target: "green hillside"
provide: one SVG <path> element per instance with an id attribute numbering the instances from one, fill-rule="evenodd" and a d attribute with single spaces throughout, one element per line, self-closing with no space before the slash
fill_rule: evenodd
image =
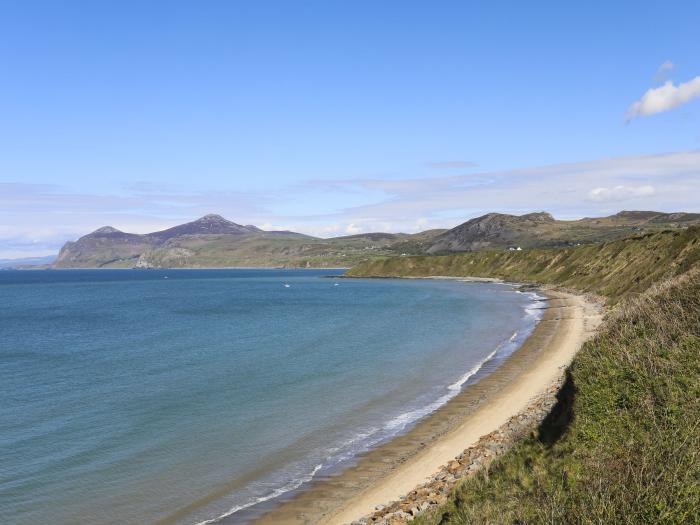
<path id="1" fill-rule="evenodd" d="M 161 231 L 145 234 L 126 233 L 108 225 L 63 246 L 54 263 L 54 268 L 140 268 L 161 267 L 184 268 L 221 267 L 348 267 L 377 255 L 398 255 L 402 253 L 421 253 L 421 245 L 446 230 L 431 230 L 415 234 L 371 233 L 323 239 L 288 231 L 264 231 L 254 226 L 237 224 L 217 215 L 210 214 L 194 221 Z"/>
<path id="2" fill-rule="evenodd" d="M 424 253 L 433 255 L 491 249 L 506 249 L 510 247 L 533 248 L 554 248 L 609 241 L 627 237 L 634 234 L 650 233 L 700 224 L 700 214 L 686 213 L 682 212 L 670 213 L 651 211 L 624 211 L 605 217 L 584 218 L 576 220 L 558 220 L 546 212 L 530 213 L 518 216 L 500 213 L 490 213 L 467 221 L 431 239 L 424 246 Z"/>
<path id="3" fill-rule="evenodd" d="M 517 251 L 504 250 L 454 254 L 441 256 L 381 257 L 360 264 L 350 269 L 346 275 L 356 277 L 397 277 L 454 276 L 495 277 L 513 281 L 528 281 L 567 287 L 606 296 L 613 302 L 629 292 L 641 292 L 654 283 L 682 273 L 700 262 L 700 227 L 695 226 L 688 228 L 649 234 L 605 243 L 558 249 L 536 249 Z"/>
<path id="4" fill-rule="evenodd" d="M 624 300 L 606 322 L 597 336 L 583 346 L 570 368 L 567 381 L 551 417 L 537 431 L 483 471 L 458 485 L 447 504 L 438 510 L 415 521 L 417 525 L 493 523 L 578 523 L 673 524 L 700 523 L 700 271 L 696 268 L 679 277 L 654 286 L 644 294 Z"/>
<path id="5" fill-rule="evenodd" d="M 164 230 L 145 234 L 126 233 L 110 226 L 103 227 L 63 246 L 53 266 L 57 268 L 170 267 L 182 268 L 251 266 L 264 267 L 349 267 L 377 256 L 396 256 L 502 250 L 511 247 L 536 248 L 566 247 L 614 240 L 633 235 L 656 232 L 667 229 L 681 229 L 700 223 L 700 214 L 641 211 L 626 211 L 607 217 L 581 219 L 573 221 L 561 221 L 544 212 L 526 214 L 521 216 L 491 213 L 472 219 L 449 230 L 434 229 L 412 234 L 377 232 L 331 238 L 319 238 L 289 231 L 265 231 L 253 225 L 241 225 L 214 214 Z"/>
<path id="6" fill-rule="evenodd" d="M 354 265 L 375 255 L 395 255 L 390 246 L 395 237 L 375 239 L 365 236 L 358 236 L 327 239 L 320 239 L 296 233 L 263 232 L 249 235 L 212 235 L 184 236 L 169 240 L 166 244 L 152 249 L 140 255 L 139 260 L 142 266 L 182 268 L 191 267 L 245 267 L 249 266 L 276 267 L 288 266 L 297 267 L 346 267 Z M 134 263 L 127 261 L 120 261 L 126 266 Z"/>
<path id="7" fill-rule="evenodd" d="M 517 281 L 536 281 L 603 295 L 616 304 L 594 339 L 586 343 L 574 359 L 553 412 L 534 433 L 489 466 L 457 486 L 446 504 L 417 518 L 416 525 L 563 523 L 598 523 L 655 524 L 700 523 L 700 228 L 693 227 L 680 231 L 669 231 L 600 244 L 567 249 L 486 252 L 428 257 L 384 258 L 361 264 L 348 273 L 354 276 L 424 276 L 435 275 L 499 277 Z"/>

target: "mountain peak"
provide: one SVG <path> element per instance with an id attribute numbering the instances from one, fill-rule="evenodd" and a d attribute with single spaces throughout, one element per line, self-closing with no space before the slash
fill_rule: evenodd
<path id="1" fill-rule="evenodd" d="M 520 216 L 493 212 L 472 219 L 436 237 L 432 246 L 428 248 L 428 253 L 434 253 L 454 251 L 468 251 L 482 249 L 500 245 L 521 244 L 524 237 L 534 235 L 538 229 L 545 229 L 556 223 L 555 219 L 548 213 L 543 211 L 526 214 Z"/>
<path id="2" fill-rule="evenodd" d="M 104 226 L 100 228 L 91 233 L 94 234 L 105 234 L 122 233 L 124 233 L 114 227 L 108 226 Z"/>
<path id="3" fill-rule="evenodd" d="M 208 214 L 206 215 L 205 215 L 193 222 L 214 221 L 227 222 L 231 222 L 226 219 L 220 215 L 216 214 Z"/>
<path id="4" fill-rule="evenodd" d="M 653 211 L 642 210 L 644 211 L 636 211 L 624 210 L 612 216 L 618 218 L 636 220 L 644 220 L 651 219 L 661 215 L 665 215 L 661 212 Z"/>
<path id="5" fill-rule="evenodd" d="M 232 222 L 217 214 L 208 214 L 193 221 L 161 231 L 148 234 L 151 237 L 162 239 L 166 239 L 182 235 L 205 235 L 240 234 L 255 233 L 263 231 L 254 226 L 245 226 Z"/>
<path id="6" fill-rule="evenodd" d="M 543 211 L 539 212 L 535 212 L 527 214 L 520 216 L 521 219 L 524 219 L 539 222 L 554 222 L 555 220 L 553 216 L 550 213 Z"/>

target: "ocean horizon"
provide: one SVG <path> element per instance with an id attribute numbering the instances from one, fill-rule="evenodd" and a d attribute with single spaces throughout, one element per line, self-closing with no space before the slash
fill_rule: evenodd
<path id="1" fill-rule="evenodd" d="M 177 270 L 136 270 L 0 271 L 2 350 L 0 354 L 0 378 L 3 383 L 0 425 L 0 446 L 7 452 L 0 481 L 0 500 L 6 524 L 89 522 L 96 525 L 112 523 L 235 523 L 238 512 L 298 490 L 315 477 L 336 473 L 364 452 L 404 432 L 479 378 L 483 366 L 505 360 L 527 337 L 539 319 L 538 296 L 501 283 L 468 283 L 456 280 L 336 279 L 343 270 L 279 270 L 267 269 Z"/>

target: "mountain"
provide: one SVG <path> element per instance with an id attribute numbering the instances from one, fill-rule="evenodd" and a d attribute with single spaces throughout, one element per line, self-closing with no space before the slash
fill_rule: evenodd
<path id="1" fill-rule="evenodd" d="M 67 242 L 61 249 L 53 266 L 59 268 L 94 267 L 101 267 L 114 265 L 123 261 L 131 261 L 135 264 L 141 255 L 148 252 L 156 247 L 156 240 L 146 235 L 133 234 L 123 232 L 110 226 L 105 226 L 73 242 Z"/>
<path id="2" fill-rule="evenodd" d="M 470 220 L 434 238 L 426 251 L 430 253 L 469 251 L 476 251 L 483 248 L 500 247 L 505 247 L 522 244 L 524 239 L 532 237 L 533 243 L 542 232 L 550 230 L 552 225 L 556 223 L 555 219 L 548 213 L 542 212 L 519 216 L 495 213 L 491 213 Z"/>
<path id="3" fill-rule="evenodd" d="M 494 249 L 545 247 L 558 247 L 617 239 L 622 238 L 639 231 L 653 231 L 687 226 L 700 223 L 700 214 L 680 213 L 668 213 L 648 211 L 623 211 L 611 216 L 598 218 L 587 218 L 571 221 L 556 220 L 549 213 L 543 212 L 525 214 L 520 216 L 496 213 L 491 213 L 472 219 L 433 238 L 425 248 L 426 253 L 433 254 Z"/>
<path id="4" fill-rule="evenodd" d="M 265 231 L 255 226 L 237 224 L 218 215 L 207 215 L 197 220 L 161 231 L 145 234 L 126 233 L 108 225 L 63 246 L 53 266 L 57 268 L 123 267 L 348 267 L 375 256 L 397 256 L 515 248 L 568 246 L 578 244 L 586 244 L 625 237 L 641 231 L 655 231 L 700 223 L 700 214 L 624 211 L 608 217 L 582 219 L 575 221 L 559 221 L 546 212 L 531 213 L 520 216 L 492 213 L 472 219 L 450 230 L 430 230 L 414 234 L 376 232 L 325 239 L 288 231 Z"/>
<path id="5" fill-rule="evenodd" d="M 242 235 L 262 232 L 262 230 L 254 226 L 243 226 L 235 223 L 215 214 L 209 214 L 195 221 L 187 223 L 158 232 L 147 234 L 148 237 L 162 242 L 172 238 L 187 235 Z"/>
<path id="6" fill-rule="evenodd" d="M 401 250 L 421 250 L 411 244 L 432 236 L 428 233 L 414 234 L 371 233 L 324 239 L 288 231 L 265 231 L 255 226 L 237 224 L 218 215 L 207 215 L 199 219 L 161 231 L 145 234 L 126 233 L 110 226 L 103 227 L 63 246 L 54 264 L 55 268 L 208 267 L 279 267 L 283 266 L 302 267 L 343 267 L 350 266 L 373 255 L 396 255 L 393 244 L 407 243 Z M 436 229 L 435 234 L 445 232 Z"/>

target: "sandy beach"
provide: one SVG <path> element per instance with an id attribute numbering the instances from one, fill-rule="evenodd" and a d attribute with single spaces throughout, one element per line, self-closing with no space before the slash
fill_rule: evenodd
<path id="1" fill-rule="evenodd" d="M 422 420 L 408 432 L 369 452 L 341 474 L 314 481 L 307 490 L 271 509 L 255 523 L 296 524 L 339 524 L 350 523 L 373 512 L 376 507 L 398 499 L 426 481 L 443 466 L 474 444 L 483 436 L 495 430 L 526 408 L 532 399 L 544 392 L 560 379 L 565 369 L 585 340 L 593 334 L 602 317 L 601 308 L 597 303 L 582 296 L 554 290 L 547 290 L 548 304 L 543 317 L 531 335 L 519 349 L 496 369 L 485 368 L 483 379 L 464 389 L 461 393 L 435 412 Z"/>

